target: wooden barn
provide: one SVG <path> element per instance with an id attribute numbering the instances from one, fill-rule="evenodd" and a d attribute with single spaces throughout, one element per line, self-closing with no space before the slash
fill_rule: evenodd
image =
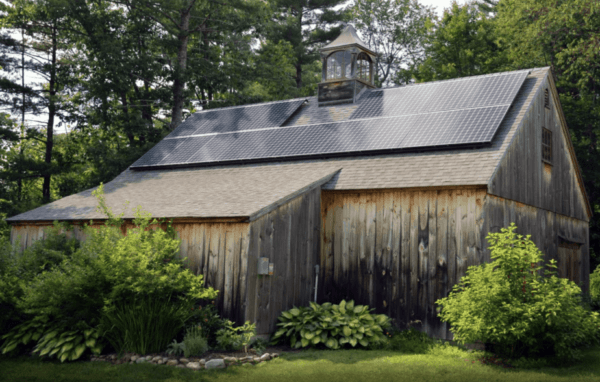
<path id="1" fill-rule="evenodd" d="M 373 87 L 373 54 L 349 26 L 338 39 L 322 49 L 323 73 L 316 97 L 208 110 L 196 113 L 105 187 L 106 199 L 114 211 L 132 219 L 134 207 L 140 205 L 155 217 L 172 219 L 181 240 L 181 256 L 188 258 L 191 270 L 205 275 L 207 284 L 219 290 L 218 306 L 223 315 L 240 323 L 246 320 L 256 322 L 258 334 L 273 333 L 279 312 L 314 300 L 321 302 L 354 299 L 394 318 L 399 326 L 411 326 L 441 338 L 452 338 L 447 325 L 437 319 L 435 301 L 446 295 L 470 266 L 490 261 L 485 235 L 515 222 L 520 233 L 529 234 L 546 256 L 558 260 L 561 275 L 577 282 L 585 291 L 589 284 L 589 223 L 591 211 L 550 68 L 539 68 L 383 89 Z M 22 247 L 44 236 L 43 229 L 54 220 L 74 223 L 76 235 L 82 236 L 78 225 L 92 220 L 98 225 L 104 217 L 95 210 L 96 202 L 91 189 L 10 218 L 13 241 L 20 237 Z"/>

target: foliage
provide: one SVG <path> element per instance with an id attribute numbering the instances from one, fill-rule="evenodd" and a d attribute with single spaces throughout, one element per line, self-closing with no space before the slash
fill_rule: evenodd
<path id="1" fill-rule="evenodd" d="M 451 8 L 445 10 L 441 19 L 436 22 L 429 23 L 425 52 L 426 58 L 415 67 L 412 74 L 417 81 L 430 81 L 485 74 L 504 70 L 506 61 L 503 51 L 497 42 L 496 25 L 485 13 L 480 11 L 476 3 L 468 3 L 462 6 L 454 2 Z"/>
<path id="2" fill-rule="evenodd" d="M 173 342 L 169 344 L 169 345 L 166 351 L 167 354 L 170 355 L 180 356 L 184 354 L 185 346 L 186 345 L 182 342 L 178 343 L 176 339 L 173 339 Z"/>
<path id="3" fill-rule="evenodd" d="M 166 349 L 170 341 L 184 326 L 186 321 L 190 316 L 190 311 L 187 305 L 172 301 L 168 298 L 158 298 L 158 295 L 148 297 L 142 297 L 132 301 L 125 301 L 103 307 L 101 327 L 104 336 L 118 352 L 131 352 L 140 354 L 157 353 Z"/>
<path id="4" fill-rule="evenodd" d="M 495 353 L 512 357 L 543 355 L 548 350 L 562 358 L 576 358 L 579 353 L 576 348 L 581 345 L 598 342 L 600 322 L 598 313 L 586 310 L 580 303 L 580 289 L 574 282 L 556 277 L 554 259 L 544 268 L 543 255 L 529 238 L 515 233 L 516 227 L 513 222 L 508 228 L 502 228 L 500 233 L 490 233 L 487 237 L 493 261 L 488 264 L 469 267 L 467 273 L 453 289 L 449 296 L 437 301 L 441 308 L 440 319 L 450 324 L 456 340 L 463 344 L 478 341 L 493 344 Z"/>
<path id="5" fill-rule="evenodd" d="M 250 343 L 251 348 L 259 355 L 263 354 L 268 346 L 269 345 L 269 341 L 263 338 L 257 337 Z"/>
<path id="6" fill-rule="evenodd" d="M 17 353 L 21 348 L 39 340 L 42 336 L 48 327 L 48 318 L 43 316 L 39 317 L 35 317 L 14 327 L 7 333 L 1 337 L 4 341 L 0 349 L 3 354 Z"/>
<path id="7" fill-rule="evenodd" d="M 422 59 L 424 44 L 424 39 L 426 35 L 426 26 L 434 16 L 432 10 L 420 4 L 414 0 L 357 0 L 352 8 L 352 21 L 356 23 L 357 30 L 361 33 L 365 42 L 370 48 L 378 53 L 374 70 L 376 86 L 387 85 L 395 78 L 397 84 L 404 84 L 408 81 L 401 80 L 403 68 L 414 65 Z"/>
<path id="8" fill-rule="evenodd" d="M 428 352 L 436 342 L 425 333 L 412 328 L 401 331 L 390 327 L 386 333 L 388 335 L 388 339 L 383 348 L 387 350 L 398 351 L 423 354 Z"/>
<path id="9" fill-rule="evenodd" d="M 51 326 L 44 334 L 38 342 L 33 353 L 43 356 L 55 357 L 62 362 L 67 361 L 73 361 L 79 359 L 88 349 L 93 354 L 100 355 L 103 345 L 98 330 L 93 328 L 82 330 L 77 329 L 73 330 L 68 330 L 63 327 Z"/>
<path id="10" fill-rule="evenodd" d="M 224 328 L 225 320 L 221 319 L 214 304 L 214 300 L 210 302 L 206 300 L 200 305 L 196 304 L 198 308 L 192 307 L 193 314 L 188 323 L 188 328 L 195 327 L 201 327 L 202 336 L 207 339 L 208 345 L 212 348 L 218 347 L 217 338 L 217 332 Z"/>
<path id="11" fill-rule="evenodd" d="M 256 335 L 255 328 L 256 330 L 256 325 L 246 321 L 244 325 L 238 327 L 234 327 L 234 323 L 229 320 L 225 320 L 223 328 L 216 332 L 216 336 L 218 348 L 225 350 L 239 350 L 243 348 L 246 351 L 252 337 Z"/>
<path id="12" fill-rule="evenodd" d="M 365 305 L 355 305 L 353 301 L 342 300 L 339 304 L 325 303 L 321 305 L 311 302 L 309 307 L 294 308 L 283 312 L 279 318 L 278 329 L 272 338 L 274 344 L 283 339 L 289 339 L 291 346 L 296 348 L 312 346 L 322 344 L 331 349 L 338 349 L 346 345 L 366 347 L 370 344 L 385 340 L 384 329 L 390 325 L 390 318 L 383 314 L 377 315 L 370 313 L 374 310 Z"/>
<path id="13" fill-rule="evenodd" d="M 201 329 L 197 327 L 193 327 L 188 329 L 185 336 L 183 341 L 184 349 L 184 357 L 196 356 L 200 356 L 206 352 L 209 348 L 207 341 L 205 337 L 203 337 Z"/>
<path id="14" fill-rule="evenodd" d="M 599 300 L 600 298 L 600 266 L 598 266 L 590 275 L 590 283 L 589 292 L 592 299 Z"/>

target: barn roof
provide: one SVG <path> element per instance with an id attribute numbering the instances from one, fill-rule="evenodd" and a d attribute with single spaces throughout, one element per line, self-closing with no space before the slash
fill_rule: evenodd
<path id="1" fill-rule="evenodd" d="M 178 168 L 158 167 L 139 172 L 129 168 L 105 186 L 106 200 L 117 214 L 126 200 L 131 203 L 125 212 L 125 218 L 133 216 L 132 207 L 140 205 L 156 217 L 178 218 L 185 217 L 252 217 L 282 203 L 306 189 L 319 186 L 327 190 L 348 190 L 477 185 L 487 185 L 544 78 L 549 72 L 548 68 L 529 70 L 526 78 L 516 94 L 489 145 L 436 147 L 423 151 L 358 154 L 344 157 L 320 158 L 315 157 L 256 163 L 218 163 L 204 167 Z M 275 103 L 286 115 L 284 122 L 275 114 L 265 115 L 263 104 L 221 109 L 228 120 L 225 126 L 219 118 L 219 109 L 204 114 L 209 124 L 197 123 L 194 130 L 229 128 L 236 124 L 235 110 L 243 111 L 242 118 L 251 118 L 244 125 L 261 129 L 250 116 L 255 115 L 263 119 L 265 124 L 279 123 L 284 127 L 350 123 L 353 119 L 366 120 L 365 126 L 369 126 L 368 118 L 354 118 L 360 109 L 361 103 L 318 107 L 315 97 L 309 97 L 307 102 L 303 99 Z M 91 195 L 91 189 L 8 219 L 11 222 L 38 220 L 85 220 L 103 217 L 95 210 L 96 201 Z M 362 98 L 371 102 L 370 108 L 377 108 L 381 112 L 376 119 L 388 119 L 381 111 L 398 114 L 399 109 L 414 108 L 427 109 L 427 105 L 393 103 L 394 95 L 404 88 L 366 90 Z M 448 81 L 459 85 L 463 82 L 505 75 L 497 74 Z M 492 87 L 487 93 L 479 94 L 478 98 L 495 97 Z M 422 131 L 414 131 L 415 135 L 423 134 L 431 126 L 425 123 Z M 189 118 L 188 126 L 192 126 L 201 114 Z M 372 98 L 374 93 L 382 93 L 384 97 Z M 444 94 L 451 104 L 453 94 Z M 182 124 L 179 131 L 187 127 Z M 175 149 L 171 154 L 179 155 Z M 425 84 L 411 87 L 429 86 Z M 177 129 L 172 136 L 179 134 Z"/>

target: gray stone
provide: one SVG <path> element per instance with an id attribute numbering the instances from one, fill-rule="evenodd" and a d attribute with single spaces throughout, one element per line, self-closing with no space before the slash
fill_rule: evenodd
<path id="1" fill-rule="evenodd" d="M 130 357 L 130 361 L 135 362 L 139 357 L 135 355 L 133 355 Z"/>
<path id="2" fill-rule="evenodd" d="M 187 364 L 189 361 L 190 363 L 190 360 L 186 358 L 180 358 L 179 361 L 180 363 Z"/>
<path id="3" fill-rule="evenodd" d="M 160 360 L 163 358 L 159 356 L 156 356 L 152 358 L 151 361 L 155 362 Z"/>
<path id="4" fill-rule="evenodd" d="M 147 361 L 148 360 L 144 357 L 140 357 L 142 358 L 138 358 L 135 362 L 139 364 L 140 363 L 146 363 Z"/>
<path id="5" fill-rule="evenodd" d="M 163 362 L 166 363 L 168 361 L 169 361 L 170 358 L 166 357 L 162 357 Z"/>
<path id="6" fill-rule="evenodd" d="M 266 353 L 262 355 L 259 359 L 262 361 L 267 361 L 271 359 L 271 355 L 268 353 Z"/>
<path id="7" fill-rule="evenodd" d="M 168 366 L 173 366 L 178 365 L 179 361 L 176 359 L 171 359 L 166 362 L 167 367 Z"/>
<path id="8" fill-rule="evenodd" d="M 206 361 L 205 359 L 200 359 L 198 362 L 203 366 L 205 365 Z"/>
<path id="9" fill-rule="evenodd" d="M 166 362 L 162 359 L 161 359 L 157 361 L 156 360 L 156 364 L 161 365 L 165 363 Z"/>
<path id="10" fill-rule="evenodd" d="M 186 367 L 190 369 L 197 370 L 201 369 L 201 364 L 200 366 L 199 362 L 190 362 L 188 363 L 187 363 Z"/>
<path id="11" fill-rule="evenodd" d="M 260 362 L 261 361 L 260 357 L 253 357 L 253 361 L 256 362 Z"/>
<path id="12" fill-rule="evenodd" d="M 206 369 L 223 368 L 225 368 L 225 364 L 223 360 L 224 359 L 215 359 L 207 361 L 205 365 Z"/>
<path id="13" fill-rule="evenodd" d="M 226 362 L 234 363 L 238 361 L 239 360 L 235 357 L 225 357 L 222 359 Z"/>

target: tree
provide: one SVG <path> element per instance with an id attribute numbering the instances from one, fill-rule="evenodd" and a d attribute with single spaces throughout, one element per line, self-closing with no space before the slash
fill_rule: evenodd
<path id="1" fill-rule="evenodd" d="M 387 85 L 393 80 L 398 84 L 402 84 L 408 82 L 403 78 L 404 70 L 418 62 L 422 58 L 426 31 L 426 26 L 434 16 L 431 9 L 420 4 L 415 0 L 357 0 L 352 10 L 352 17 L 355 22 L 365 41 L 378 55 L 375 65 L 376 69 L 375 81 L 378 86 Z"/>
<path id="2" fill-rule="evenodd" d="M 297 94 L 304 96 L 313 95 L 320 78 L 321 70 L 314 65 L 320 62 L 318 49 L 321 45 L 337 37 L 341 30 L 339 24 L 346 19 L 345 0 L 274 0 L 272 4 L 274 9 L 272 22 L 264 32 L 270 43 L 278 44 L 282 41 L 287 41 L 294 50 L 293 61 L 295 72 L 294 77 L 296 88 L 300 90 Z"/>
<path id="3" fill-rule="evenodd" d="M 498 4 L 497 23 L 501 43 L 505 48 L 513 68 L 523 68 L 541 66 L 551 66 L 556 79 L 557 87 L 579 164 L 587 193 L 595 213 L 590 222 L 590 236 L 591 270 L 600 263 L 600 185 L 600 169 L 597 164 L 600 163 L 600 104 L 598 100 L 600 96 L 600 3 L 593 0 L 504 0 Z"/>
<path id="4" fill-rule="evenodd" d="M 470 3 L 460 6 L 455 1 L 451 8 L 444 11 L 442 18 L 436 22 L 429 24 L 429 33 L 426 44 L 424 61 L 416 66 L 412 73 L 417 81 L 432 81 L 490 73 L 501 71 L 506 68 L 506 60 L 497 40 L 494 21 L 480 11 L 476 3 Z"/>

